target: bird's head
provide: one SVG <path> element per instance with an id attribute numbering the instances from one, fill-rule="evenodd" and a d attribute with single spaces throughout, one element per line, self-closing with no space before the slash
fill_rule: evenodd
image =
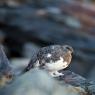
<path id="1" fill-rule="evenodd" d="M 71 55 L 74 51 L 72 47 L 68 45 L 64 45 L 62 46 L 64 51 L 67 52 L 71 53 Z"/>

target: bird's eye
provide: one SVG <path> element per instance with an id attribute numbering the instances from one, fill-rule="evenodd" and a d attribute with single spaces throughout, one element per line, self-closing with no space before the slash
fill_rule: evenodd
<path id="1" fill-rule="evenodd" d="M 66 46 L 66 49 L 72 52 L 73 52 L 73 48 L 68 46 Z"/>
<path id="2" fill-rule="evenodd" d="M 66 49 L 71 50 L 71 48 L 70 47 L 66 47 Z"/>

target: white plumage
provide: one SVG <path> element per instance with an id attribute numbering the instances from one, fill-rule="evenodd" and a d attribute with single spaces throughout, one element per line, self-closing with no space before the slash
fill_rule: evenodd
<path id="1" fill-rule="evenodd" d="M 55 71 L 66 68 L 67 66 L 67 62 L 64 62 L 64 60 L 61 56 L 59 60 L 54 62 L 51 60 L 50 63 L 46 63 L 45 67 L 46 65 L 46 69 L 48 69 L 50 71 Z"/>

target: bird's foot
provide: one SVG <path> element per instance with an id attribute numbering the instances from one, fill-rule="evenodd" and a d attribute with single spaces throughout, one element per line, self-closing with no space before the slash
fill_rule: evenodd
<path id="1" fill-rule="evenodd" d="M 60 73 L 57 71 L 53 72 L 50 72 L 50 75 L 53 77 L 57 77 L 65 75 L 62 73 Z"/>

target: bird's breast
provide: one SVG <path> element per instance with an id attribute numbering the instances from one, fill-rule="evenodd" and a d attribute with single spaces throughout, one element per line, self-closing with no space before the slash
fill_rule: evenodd
<path id="1" fill-rule="evenodd" d="M 50 63 L 46 63 L 45 67 L 47 70 L 54 71 L 63 69 L 67 67 L 68 66 L 67 62 L 64 62 L 63 58 L 60 58 L 60 60 L 53 62 L 54 61 L 50 61 Z"/>

